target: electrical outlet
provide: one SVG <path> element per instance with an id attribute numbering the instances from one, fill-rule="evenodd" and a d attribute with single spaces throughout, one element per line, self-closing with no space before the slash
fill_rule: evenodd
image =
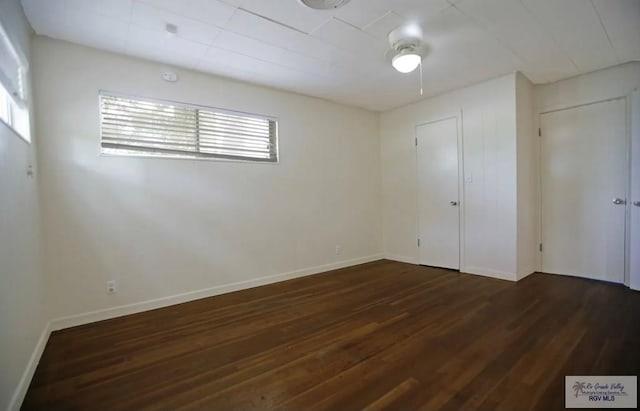
<path id="1" fill-rule="evenodd" d="M 336 245 L 335 248 L 335 255 L 341 255 L 342 251 L 342 249 L 340 245 Z"/>
<path id="2" fill-rule="evenodd" d="M 116 286 L 116 282 L 115 280 L 111 280 L 106 282 L 106 286 L 107 294 L 112 294 L 116 292 L 117 290 Z"/>

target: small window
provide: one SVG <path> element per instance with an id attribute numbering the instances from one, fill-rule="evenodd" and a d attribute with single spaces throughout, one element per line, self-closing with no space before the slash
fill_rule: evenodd
<path id="1" fill-rule="evenodd" d="M 30 141 L 30 124 L 28 107 L 26 99 L 26 83 L 28 67 L 26 59 L 22 54 L 19 49 L 14 46 L 3 27 L 0 24 L 0 120 L 12 129 L 25 140 Z"/>
<path id="2" fill-rule="evenodd" d="M 210 158 L 274 162 L 278 162 L 277 143 L 277 121 L 266 117 L 206 107 L 157 100 L 126 97 L 102 92 L 100 96 L 101 124 L 101 151 L 106 154 L 190 158 Z"/>
<path id="3" fill-rule="evenodd" d="M 10 103 L 9 96 L 5 89 L 0 84 L 0 120 L 8 124 L 10 123 L 11 116 L 10 107 Z"/>

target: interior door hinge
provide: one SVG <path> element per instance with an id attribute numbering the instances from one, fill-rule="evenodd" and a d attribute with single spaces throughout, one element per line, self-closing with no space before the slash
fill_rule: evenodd
<path id="1" fill-rule="evenodd" d="M 415 141 L 415 145 L 417 148 L 418 144 L 418 141 L 416 136 Z"/>
<path id="2" fill-rule="evenodd" d="M 541 128 L 539 128 L 538 131 L 538 136 L 541 137 Z"/>
<path id="3" fill-rule="evenodd" d="M 420 244 L 420 240 L 418 237 L 417 241 L 417 245 L 419 248 Z"/>
<path id="4" fill-rule="evenodd" d="M 539 251 L 542 252 L 543 250 L 543 246 L 541 242 L 539 245 Z"/>

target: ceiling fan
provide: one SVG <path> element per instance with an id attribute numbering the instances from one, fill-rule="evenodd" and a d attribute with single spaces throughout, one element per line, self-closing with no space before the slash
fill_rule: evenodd
<path id="1" fill-rule="evenodd" d="M 391 49 L 385 54 L 386 58 L 398 72 L 406 74 L 413 72 L 416 68 L 420 67 L 420 95 L 423 95 L 422 78 L 422 60 L 428 54 L 429 49 L 423 39 L 423 33 L 421 27 L 415 24 L 406 24 L 391 31 L 388 35 L 388 39 Z M 318 10 L 327 10 L 336 9 L 343 6 L 351 0 L 297 0 L 302 4 L 310 8 Z"/>
<path id="2" fill-rule="evenodd" d="M 423 40 L 423 33 L 421 28 L 417 25 L 413 24 L 409 24 L 397 28 L 391 31 L 388 36 L 388 40 L 391 48 L 387 53 L 387 59 L 390 59 L 393 67 L 400 73 L 410 73 L 420 66 L 423 58 L 427 55 L 429 50 L 427 45 Z"/>
<path id="3" fill-rule="evenodd" d="M 399 72 L 404 74 L 414 72 L 419 66 L 420 70 L 420 95 L 423 95 L 422 61 L 429 51 L 429 48 L 424 41 L 422 28 L 415 24 L 409 24 L 399 27 L 391 31 L 388 35 L 388 40 L 391 48 L 386 54 L 386 60 L 391 62 L 391 65 Z"/>
<path id="4" fill-rule="evenodd" d="M 299 0 L 302 4 L 312 9 L 325 10 L 335 9 L 343 6 L 351 0 Z"/>

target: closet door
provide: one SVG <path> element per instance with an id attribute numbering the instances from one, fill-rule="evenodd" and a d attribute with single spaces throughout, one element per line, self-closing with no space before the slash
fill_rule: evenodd
<path id="1" fill-rule="evenodd" d="M 631 179 L 630 232 L 630 261 L 629 284 L 630 288 L 640 291 L 640 90 L 636 90 L 632 93 L 631 106 L 631 134 L 632 138 L 631 143 Z"/>
<path id="2" fill-rule="evenodd" d="M 626 192 L 628 179 L 628 162 L 626 148 L 626 108 L 625 99 L 617 99 L 541 114 L 541 201 L 542 233 L 542 272 L 572 275 L 620 283 L 624 282 Z"/>
<path id="3" fill-rule="evenodd" d="M 432 122 L 418 126 L 416 132 L 418 180 L 419 232 L 419 264 L 455 269 L 459 269 L 460 251 L 459 225 L 460 225 L 458 184 L 458 147 L 457 120 L 455 117 Z"/>

